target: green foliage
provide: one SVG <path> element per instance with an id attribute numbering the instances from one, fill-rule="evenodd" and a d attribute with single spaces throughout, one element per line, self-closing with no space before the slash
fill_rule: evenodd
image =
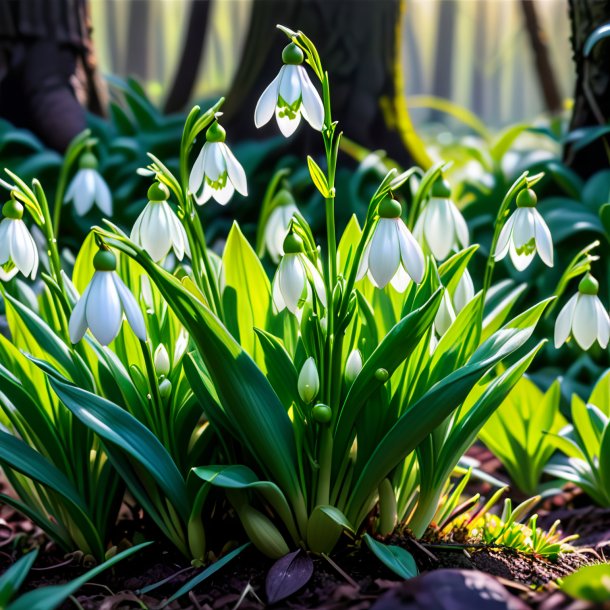
<path id="1" fill-rule="evenodd" d="M 569 596 L 577 599 L 596 604 L 603 604 L 610 600 L 610 565 L 606 563 L 580 567 L 576 572 L 565 577 L 561 582 L 560 589 Z"/>

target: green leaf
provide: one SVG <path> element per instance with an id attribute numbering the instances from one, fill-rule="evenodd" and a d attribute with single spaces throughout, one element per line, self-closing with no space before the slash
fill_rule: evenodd
<path id="1" fill-rule="evenodd" d="M 610 600 L 610 564 L 604 563 L 595 565 L 585 566 L 564 578 L 560 588 L 566 594 L 574 598 L 594 603 L 601 604 Z"/>
<path id="2" fill-rule="evenodd" d="M 7 610 L 53 610 L 61 604 L 71 595 L 96 576 L 126 558 L 138 552 L 144 548 L 150 546 L 153 542 L 147 542 L 126 550 L 120 553 L 79 577 L 66 584 L 40 587 L 21 596 L 14 602 L 8 606 Z"/>
<path id="3" fill-rule="evenodd" d="M 310 155 L 307 159 L 308 166 L 311 177 L 314 184 L 323 197 L 326 198 L 332 197 L 326 177 L 321 169 Z"/>
<path id="4" fill-rule="evenodd" d="M 38 554 L 38 550 L 36 549 L 21 558 L 7 569 L 0 578 L 0 607 L 5 608 L 20 588 L 27 576 Z"/>
<path id="5" fill-rule="evenodd" d="M 388 568 L 393 572 L 402 578 L 409 579 L 418 575 L 418 570 L 417 565 L 412 555 L 404 548 L 393 545 L 386 545 L 376 540 L 368 534 L 365 533 L 364 538 L 369 548 L 378 559 Z"/>

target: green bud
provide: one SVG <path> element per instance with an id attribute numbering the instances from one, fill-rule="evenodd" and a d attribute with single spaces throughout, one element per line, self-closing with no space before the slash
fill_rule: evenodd
<path id="1" fill-rule="evenodd" d="M 347 384 L 351 385 L 354 381 L 362 369 L 363 365 L 363 362 L 361 354 L 359 350 L 355 349 L 350 354 L 347 360 L 345 370 L 345 379 Z"/>
<path id="2" fill-rule="evenodd" d="M 288 233 L 283 243 L 283 249 L 285 254 L 294 254 L 304 252 L 304 245 L 303 241 L 299 236 L 294 233 Z"/>
<path id="3" fill-rule="evenodd" d="M 288 64 L 297 65 L 302 64 L 304 60 L 304 54 L 301 48 L 293 42 L 291 42 L 283 49 L 282 56 L 282 60 L 284 64 Z"/>
<path id="4" fill-rule="evenodd" d="M 149 188 L 147 194 L 149 201 L 158 202 L 162 202 L 168 200 L 170 195 L 168 187 L 164 184 L 159 182 L 154 182 Z"/>
<path id="5" fill-rule="evenodd" d="M 446 199 L 451 197 L 451 188 L 448 182 L 441 177 L 443 176 L 439 176 L 439 178 L 435 182 L 432 187 L 431 192 L 431 197 Z"/>
<path id="6" fill-rule="evenodd" d="M 172 389 L 172 385 L 169 379 L 165 378 L 160 382 L 159 387 L 159 394 L 163 400 L 167 400 L 171 395 Z"/>
<path id="7" fill-rule="evenodd" d="M 96 156 L 90 151 L 85 151 L 81 156 L 79 160 L 79 169 L 98 169 L 98 161 Z"/>
<path id="8" fill-rule="evenodd" d="M 163 344 L 159 344 L 155 351 L 154 356 L 154 365 L 155 371 L 158 376 L 167 376 L 170 371 L 170 362 L 168 352 Z"/>
<path id="9" fill-rule="evenodd" d="M 2 208 L 2 214 L 7 218 L 15 220 L 19 220 L 22 219 L 24 212 L 24 207 L 21 203 L 14 199 L 11 199 L 5 203 Z"/>
<path id="10" fill-rule="evenodd" d="M 599 284 L 597 280 L 588 272 L 582 279 L 579 284 L 578 290 L 581 294 L 592 295 L 597 295 L 599 288 Z"/>
<path id="11" fill-rule="evenodd" d="M 206 131 L 206 142 L 224 142 L 226 138 L 226 132 L 224 128 L 215 120 Z"/>
<path id="12" fill-rule="evenodd" d="M 93 259 L 93 264 L 94 268 L 98 271 L 115 271 L 117 265 L 116 256 L 112 252 L 108 250 L 100 249 L 95 255 Z"/>
<path id="13" fill-rule="evenodd" d="M 522 189 L 518 194 L 516 198 L 516 203 L 517 207 L 535 207 L 537 202 L 537 196 L 535 192 L 531 189 Z"/>
<path id="14" fill-rule="evenodd" d="M 283 188 L 278 191 L 274 196 L 272 200 L 272 207 L 274 208 L 289 205 L 296 205 L 296 202 L 291 192 L 287 189 Z"/>
<path id="15" fill-rule="evenodd" d="M 298 391 L 301 398 L 306 404 L 310 404 L 318 394 L 320 385 L 318 371 L 313 357 L 309 357 L 304 364 L 299 375 L 298 382 Z"/>
<path id="16" fill-rule="evenodd" d="M 187 528 L 188 543 L 190 552 L 195 561 L 204 562 L 206 550 L 206 539 L 204 526 L 200 514 L 190 517 Z"/>
<path id="17" fill-rule="evenodd" d="M 330 422 L 332 418 L 332 411 L 330 407 L 321 403 L 317 403 L 312 409 L 312 416 L 315 421 L 320 424 L 326 424 Z"/>
<path id="18" fill-rule="evenodd" d="M 238 509 L 238 514 L 245 531 L 249 538 L 257 549 L 267 556 L 273 559 L 278 559 L 288 554 L 290 550 L 281 533 L 266 515 L 246 503 Z"/>
<path id="19" fill-rule="evenodd" d="M 387 381 L 389 377 L 389 374 L 387 370 L 383 368 L 380 368 L 375 371 L 374 376 L 376 380 L 383 383 Z"/>
<path id="20" fill-rule="evenodd" d="M 402 206 L 397 200 L 389 198 L 385 198 L 380 204 L 378 208 L 378 213 L 381 218 L 389 218 L 391 219 L 400 217 L 402 212 Z"/>

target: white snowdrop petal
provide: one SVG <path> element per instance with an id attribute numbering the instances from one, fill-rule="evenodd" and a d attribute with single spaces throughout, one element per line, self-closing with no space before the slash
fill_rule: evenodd
<path id="1" fill-rule="evenodd" d="M 378 286 L 382 288 L 386 286 L 394 276 L 400 263 L 400 247 L 397 230 L 395 224 L 394 219 L 380 218 L 374 231 L 371 241 L 371 245 L 369 255 L 369 272 L 375 279 Z"/>
<path id="2" fill-rule="evenodd" d="M 203 182 L 204 178 L 204 170 L 205 158 L 208 148 L 208 143 L 206 142 L 198 155 L 190 173 L 189 180 L 189 190 L 192 194 L 196 194 Z"/>
<path id="3" fill-rule="evenodd" d="M 112 216 L 113 211 L 112 200 L 112 196 L 109 187 L 101 175 L 94 170 L 95 190 L 95 198 L 98 208 L 107 216 Z"/>
<path id="4" fill-rule="evenodd" d="M 450 203 L 447 199 L 432 198 L 427 205 L 427 213 L 424 226 L 424 233 L 426 241 L 432 253 L 438 261 L 446 259 L 454 245 L 452 237 L 454 232 L 453 223 L 453 218 L 451 212 Z"/>
<path id="5" fill-rule="evenodd" d="M 12 219 L 4 218 L 0 223 L 0 265 L 4 265 L 9 260 L 10 256 L 9 244 L 8 235 L 8 230 Z"/>
<path id="6" fill-rule="evenodd" d="M 439 308 L 435 317 L 434 325 L 439 336 L 443 336 L 456 318 L 456 316 L 447 290 L 445 290 Z"/>
<path id="7" fill-rule="evenodd" d="M 536 247 L 542 261 L 549 267 L 553 267 L 553 246 L 551 233 L 545 221 L 536 209 L 532 209 L 533 219 L 534 217 Z"/>
<path id="8" fill-rule="evenodd" d="M 208 201 L 212 196 L 214 192 L 212 188 L 205 179 L 204 179 L 202 188 L 199 193 L 195 195 L 195 200 L 198 205 L 202 205 Z"/>
<path id="9" fill-rule="evenodd" d="M 467 269 L 465 269 L 459 281 L 453 296 L 453 302 L 456 313 L 457 314 L 471 301 L 474 296 L 474 287 L 472 279 Z"/>
<path id="10" fill-rule="evenodd" d="M 281 291 L 279 279 L 279 269 L 275 275 L 272 285 L 272 290 L 273 302 L 279 313 L 286 308 L 286 304 Z"/>
<path id="11" fill-rule="evenodd" d="M 113 273 L 112 276 L 123 310 L 129 324 L 138 338 L 145 342 L 146 339 L 146 328 L 144 318 L 141 310 L 134 296 L 116 273 Z"/>
<path id="12" fill-rule="evenodd" d="M 74 206 L 76 211 L 79 216 L 84 216 L 90 211 L 93 206 L 95 199 L 95 170 L 89 169 L 84 169 L 79 171 L 75 179 L 75 187 Z"/>
<path id="13" fill-rule="evenodd" d="M 295 132 L 299 125 L 301 120 L 301 114 L 299 111 L 296 115 L 294 119 L 290 119 L 287 117 L 281 115 L 281 109 L 276 107 L 276 120 L 279 128 L 281 132 L 284 137 L 289 137 Z"/>
<path id="14" fill-rule="evenodd" d="M 168 253 L 171 247 L 171 230 L 165 209 L 166 203 L 151 203 L 150 220 L 146 237 L 146 248 L 153 259 L 157 262 L 161 261 Z"/>
<path id="15" fill-rule="evenodd" d="M 318 93 L 310 79 L 306 71 L 302 66 L 298 66 L 298 72 L 301 83 L 302 105 L 302 113 L 304 117 L 314 129 L 321 131 L 324 123 L 324 109 L 322 101 Z"/>
<path id="16" fill-rule="evenodd" d="M 169 205 L 165 204 L 165 212 L 170 232 L 171 244 L 172 247 L 177 259 L 181 261 L 184 257 L 186 246 L 186 237 L 184 229 L 175 213 L 171 209 Z"/>
<path id="17" fill-rule="evenodd" d="M 514 240 L 514 232 L 513 234 L 513 238 L 510 242 L 509 247 L 509 252 L 511 260 L 516 270 L 521 271 L 525 270 L 529 265 L 532 261 L 535 255 L 535 251 L 533 250 L 529 253 L 521 253 L 517 252 Z"/>
<path id="18" fill-rule="evenodd" d="M 212 181 L 217 181 L 226 171 L 226 162 L 223 153 L 223 148 L 224 143 L 218 142 L 209 142 L 205 144 L 209 147 L 204 162 L 204 175 Z"/>
<path id="19" fill-rule="evenodd" d="M 531 208 L 518 208 L 514 214 L 515 220 L 512 235 L 512 241 L 517 249 L 519 249 L 525 245 L 535 240 L 535 230 L 534 217 Z"/>
<path id="20" fill-rule="evenodd" d="M 76 304 L 71 314 L 68 327 L 71 343 L 78 343 L 84 336 L 88 327 L 86 316 L 86 305 L 91 286 L 90 282 L 89 284 Z"/>
<path id="21" fill-rule="evenodd" d="M 221 205 L 226 205 L 232 197 L 235 191 L 235 190 L 231 182 L 227 181 L 226 185 L 221 189 L 217 190 L 212 188 L 212 195 L 215 200 Z"/>
<path id="22" fill-rule="evenodd" d="M 140 232 L 143 219 L 146 214 L 150 203 L 145 207 L 137 218 L 132 227 L 130 234 L 130 240 L 134 242 L 137 245 L 142 246 L 141 239 L 141 234 Z"/>
<path id="23" fill-rule="evenodd" d="M 109 345 L 119 332 L 122 318 L 122 310 L 120 300 L 112 276 L 113 272 L 105 271 L 96 271 L 90 285 L 90 290 L 86 306 L 86 316 L 88 325 L 92 333 L 102 345 Z"/>
<path id="24" fill-rule="evenodd" d="M 513 213 L 504 225 L 500 233 L 496 246 L 494 256 L 495 260 L 502 260 L 508 253 L 511 240 L 513 227 L 515 219 Z"/>
<path id="25" fill-rule="evenodd" d="M 285 65 L 279 84 L 278 94 L 286 103 L 291 105 L 301 98 L 301 81 L 299 75 L 298 66 L 294 65 Z"/>
<path id="26" fill-rule="evenodd" d="M 21 272 L 24 276 L 28 276 L 32 273 L 36 260 L 35 253 L 37 252 L 35 243 L 25 224 L 22 220 L 13 220 L 12 229 L 9 239 L 9 245 L 11 257 L 15 265 Z"/>
<path id="27" fill-rule="evenodd" d="M 467 224 L 461 212 L 453 202 L 449 201 L 449 208 L 451 212 L 456 241 L 455 245 L 463 248 L 468 246 L 469 242 L 469 233 Z"/>
<path id="28" fill-rule="evenodd" d="M 221 150 L 225 159 L 227 173 L 230 180 L 237 191 L 246 197 L 248 193 L 247 186 L 247 181 L 246 174 L 242 165 L 238 161 L 227 145 L 223 143 Z"/>
<path id="29" fill-rule="evenodd" d="M 269 122 L 269 121 L 273 116 L 277 102 L 279 83 L 284 69 L 283 65 L 275 78 L 267 87 L 262 94 L 257 103 L 255 110 L 254 118 L 255 126 L 259 128 Z"/>
<path id="30" fill-rule="evenodd" d="M 608 313 L 603 306 L 599 298 L 595 296 L 595 303 L 597 318 L 597 338 L 600 345 L 604 350 L 607 346 L 610 338 L 610 319 Z"/>
<path id="31" fill-rule="evenodd" d="M 280 275 L 279 279 L 282 295 L 287 307 L 292 313 L 296 313 L 298 308 L 299 302 L 302 297 L 307 280 L 303 266 L 301 262 L 296 254 L 289 254 L 284 256 L 280 264 L 278 271 Z"/>
<path id="32" fill-rule="evenodd" d="M 574 313 L 572 325 L 572 331 L 574 338 L 580 347 L 584 350 L 588 350 L 593 344 L 597 338 L 597 315 L 595 301 L 596 297 L 593 295 L 579 294 Z"/>
<path id="33" fill-rule="evenodd" d="M 371 244 L 371 240 L 369 240 L 364 249 L 359 266 L 356 278 L 357 281 L 360 281 L 366 274 L 368 270 L 369 266 L 369 257 Z"/>
<path id="34" fill-rule="evenodd" d="M 301 261 L 306 267 L 310 274 L 313 279 L 314 287 L 320 301 L 325 308 L 327 305 L 326 293 L 323 279 L 318 269 L 314 266 L 312 262 L 303 255 L 300 259 Z"/>
<path id="35" fill-rule="evenodd" d="M 558 348 L 565 343 L 571 332 L 576 303 L 579 297 L 578 293 L 571 297 L 561 310 L 556 320 L 554 332 L 554 343 L 556 348 Z"/>
<path id="36" fill-rule="evenodd" d="M 422 281 L 425 270 L 425 259 L 421 248 L 404 223 L 401 219 L 396 219 L 402 264 L 409 275 L 417 284 Z"/>

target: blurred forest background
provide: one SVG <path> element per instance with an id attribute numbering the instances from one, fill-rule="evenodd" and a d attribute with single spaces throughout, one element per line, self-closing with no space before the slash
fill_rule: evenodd
<path id="1" fill-rule="evenodd" d="M 522 120 L 532 121 L 544 111 L 545 105 L 525 24 L 523 4 L 532 0 L 408 0 L 404 14 L 402 50 L 406 93 L 409 98 L 414 124 L 421 125 L 435 118 L 433 110 L 416 108 L 427 101 L 419 97 L 430 95 L 448 99 L 472 111 L 490 127 L 499 128 Z M 203 0 L 90 0 L 98 62 L 103 73 L 138 77 L 153 100 L 163 105 L 176 77 L 194 4 Z M 233 79 L 242 52 L 254 0 L 217 0 L 209 4 L 205 35 L 192 98 L 196 100 L 226 93 Z M 573 97 L 574 69 L 571 57 L 568 8 L 566 0 L 536 0 L 535 5 L 539 26 L 546 35 L 552 72 L 561 101 Z M 286 24 L 297 29 L 300 24 Z"/>

